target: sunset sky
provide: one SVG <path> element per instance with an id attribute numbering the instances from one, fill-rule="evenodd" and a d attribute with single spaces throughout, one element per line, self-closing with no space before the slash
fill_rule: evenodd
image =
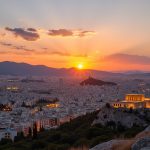
<path id="1" fill-rule="evenodd" d="M 79 64 L 82 64 L 86 68 L 114 71 L 123 70 L 150 70 L 150 0 L 0 0 L 0 61 L 7 61 L 24 62 L 32 64 L 40 64 L 58 68 L 64 68 L 75 67 Z"/>

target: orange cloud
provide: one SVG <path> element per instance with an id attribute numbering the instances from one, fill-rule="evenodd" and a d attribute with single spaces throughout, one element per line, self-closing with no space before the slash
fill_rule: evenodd
<path id="1" fill-rule="evenodd" d="M 53 36 L 72 36 L 73 34 L 74 33 L 70 30 L 64 29 L 59 29 L 57 30 L 49 30 L 48 35 Z"/>
<path id="2" fill-rule="evenodd" d="M 93 34 L 94 33 L 96 32 L 92 31 L 88 31 L 80 30 L 76 30 L 62 29 L 59 29 L 55 30 L 49 30 L 48 35 L 53 36 L 60 36 L 64 37 L 73 36 L 82 37 Z"/>
<path id="3" fill-rule="evenodd" d="M 23 45 L 20 46 L 9 43 L 4 42 L 0 42 L 0 46 L 1 45 L 11 48 L 11 49 L 20 50 L 28 52 L 34 52 L 35 50 L 27 48 L 25 47 L 27 46 L 21 46 Z"/>
<path id="4" fill-rule="evenodd" d="M 146 65 L 150 65 L 150 57 L 137 55 L 132 55 L 126 54 L 119 53 L 111 55 L 110 55 L 104 58 L 103 61 L 108 62 L 120 63 L 127 64 L 138 64 L 143 65 L 141 64 Z"/>
<path id="5" fill-rule="evenodd" d="M 6 30 L 13 33 L 15 36 L 19 36 L 24 39 L 28 41 L 35 41 L 39 39 L 40 37 L 40 36 L 36 31 L 36 29 L 30 28 L 29 28 L 26 30 L 22 28 L 17 28 L 11 29 L 13 28 L 6 27 L 5 30 Z"/>

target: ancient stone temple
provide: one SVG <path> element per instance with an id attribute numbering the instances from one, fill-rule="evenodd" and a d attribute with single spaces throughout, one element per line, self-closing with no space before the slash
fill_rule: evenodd
<path id="1" fill-rule="evenodd" d="M 150 98 L 146 98 L 144 94 L 128 94 L 125 96 L 125 100 L 117 101 L 112 103 L 112 106 L 115 108 L 130 108 L 134 109 L 139 108 L 150 108 Z"/>

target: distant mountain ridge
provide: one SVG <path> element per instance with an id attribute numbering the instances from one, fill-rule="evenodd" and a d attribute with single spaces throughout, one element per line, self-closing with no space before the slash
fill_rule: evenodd
<path id="1" fill-rule="evenodd" d="M 149 71 L 145 71 L 135 70 L 131 70 L 129 71 L 119 71 L 121 72 L 117 71 L 120 73 L 126 74 L 127 75 L 140 74 L 149 74 L 150 72 Z"/>
<path id="2" fill-rule="evenodd" d="M 114 73 L 105 71 L 101 71 L 95 70 L 85 69 L 84 71 L 80 71 L 74 68 L 53 68 L 42 65 L 33 65 L 25 63 L 19 63 L 7 61 L 3 61 L 5 62 L 0 62 L 0 75 L 11 75 L 28 76 L 63 76 L 67 77 L 68 76 L 77 75 L 83 72 L 85 73 L 83 74 L 89 76 L 90 74 L 94 74 L 94 76 L 105 76 L 103 77 L 112 76 L 118 76 L 122 74 L 118 73 Z"/>
<path id="3" fill-rule="evenodd" d="M 95 77 L 115 77 L 132 76 L 140 77 L 144 76 L 146 77 L 150 76 L 150 74 L 149 72 L 135 71 L 131 71 L 119 73 L 110 72 L 106 71 L 94 70 L 90 69 L 78 70 L 75 68 L 54 68 L 43 65 L 33 65 L 25 63 L 21 63 L 6 61 L 2 62 L 0 62 L 0 75 L 6 75 L 23 76 L 48 76 L 65 77 L 71 77 L 76 76 L 76 77 L 81 75 L 82 76 L 91 76 L 91 75 Z"/>

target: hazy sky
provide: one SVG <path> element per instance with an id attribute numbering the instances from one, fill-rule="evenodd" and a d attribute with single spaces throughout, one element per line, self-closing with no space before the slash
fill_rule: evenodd
<path id="1" fill-rule="evenodd" d="M 105 70 L 128 70 L 133 69 L 150 70 L 150 18 L 150 0 L 0 0 L 0 61 L 5 61 L 5 60 L 21 62 L 27 62 L 33 64 L 42 64 L 53 67 L 73 67 L 80 63 L 81 63 L 87 68 L 91 68 Z"/>

